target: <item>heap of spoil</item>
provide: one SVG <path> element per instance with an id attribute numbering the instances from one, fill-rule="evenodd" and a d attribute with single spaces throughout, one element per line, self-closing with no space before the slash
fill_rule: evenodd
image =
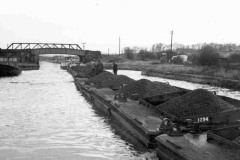
<path id="1" fill-rule="evenodd" d="M 152 82 L 149 80 L 144 79 L 140 79 L 140 80 L 134 82 L 126 86 L 125 86 L 117 91 L 117 93 L 121 93 L 125 94 L 128 98 L 130 98 L 134 100 L 145 97 L 149 97 L 153 96 L 158 95 L 169 92 L 176 92 L 180 90 L 176 88 L 167 84 L 159 82 Z"/>
<path id="2" fill-rule="evenodd" d="M 75 71 L 76 73 L 77 71 L 77 77 L 85 78 L 86 77 L 90 77 L 92 73 L 91 74 L 92 71 L 90 66 L 81 66 L 77 65 L 79 66 L 72 66 L 71 69 Z"/>
<path id="3" fill-rule="evenodd" d="M 232 105 L 219 98 L 219 97 L 213 94 L 213 93 L 206 90 L 201 89 L 197 89 L 188 93 L 170 100 L 156 107 L 160 112 L 164 111 L 174 116 L 184 118 L 182 117 L 187 117 L 206 114 L 215 113 L 232 110 L 234 110 L 237 108 Z"/>
<path id="4" fill-rule="evenodd" d="M 135 81 L 135 80 L 132 79 L 126 76 L 122 75 L 115 75 L 109 72 L 105 71 L 94 77 L 89 79 L 90 82 L 95 84 L 99 84 L 103 87 L 105 87 L 113 89 L 118 89 L 122 87 L 124 83 L 125 84 L 127 85 L 129 84 Z"/>

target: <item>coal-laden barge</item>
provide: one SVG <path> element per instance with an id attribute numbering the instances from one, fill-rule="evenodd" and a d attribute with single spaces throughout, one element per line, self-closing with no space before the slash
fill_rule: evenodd
<path id="1" fill-rule="evenodd" d="M 18 61 L 17 57 L 7 56 L 0 56 L 0 77 L 7 77 L 16 76 L 20 75 L 22 71 L 19 67 L 18 65 Z"/>
<path id="2" fill-rule="evenodd" d="M 144 144 L 148 148 L 156 151 L 160 159 L 173 160 L 200 160 L 204 159 L 229 160 L 227 159 L 235 160 L 240 159 L 240 101 L 230 98 L 216 95 L 214 92 L 210 92 L 202 89 L 197 89 L 192 91 L 172 86 L 168 84 L 158 82 L 154 82 L 144 79 L 136 81 L 126 76 L 120 75 L 114 75 L 108 72 L 103 72 L 96 76 L 92 76 L 91 70 L 89 66 L 74 66 L 66 70 L 74 77 L 74 81 L 77 87 L 88 100 L 91 101 L 96 108 L 102 111 L 108 116 L 118 121 L 124 126 L 126 130 L 131 132 L 134 137 Z"/>

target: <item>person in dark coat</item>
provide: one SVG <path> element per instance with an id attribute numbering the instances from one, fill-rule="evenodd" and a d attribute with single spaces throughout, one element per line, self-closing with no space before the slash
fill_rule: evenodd
<path id="1" fill-rule="evenodd" d="M 98 62 L 96 66 L 97 75 L 103 72 L 103 65 L 99 59 Z"/>
<path id="2" fill-rule="evenodd" d="M 116 63 L 115 62 L 114 60 L 113 62 L 113 72 L 116 76 L 117 75 L 118 67 Z"/>
<path id="3" fill-rule="evenodd" d="M 96 67 L 95 60 L 94 58 L 92 62 L 91 62 L 92 76 L 93 78 L 96 74 Z"/>

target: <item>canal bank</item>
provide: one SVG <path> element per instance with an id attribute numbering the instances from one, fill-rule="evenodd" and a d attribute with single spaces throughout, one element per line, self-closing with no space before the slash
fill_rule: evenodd
<path id="1" fill-rule="evenodd" d="M 167 72 L 163 72 L 151 69 L 147 70 L 143 70 L 142 72 L 142 75 L 148 76 L 165 78 L 179 80 L 191 82 L 196 83 L 212 85 L 222 87 L 239 90 L 240 88 L 240 81 L 237 80 L 227 79 L 216 77 L 205 76 L 199 75 L 187 74 L 177 73 Z"/>
<path id="2" fill-rule="evenodd" d="M 207 76 L 194 74 L 181 73 L 171 72 L 166 72 L 154 69 L 153 70 L 154 65 L 149 64 L 145 64 L 141 65 L 141 62 L 136 63 L 132 62 L 135 63 L 132 65 L 121 63 L 118 64 L 118 68 L 122 70 L 128 70 L 141 71 L 142 73 L 142 75 L 155 77 L 159 77 L 169 79 L 185 81 L 202 84 L 214 85 L 215 86 L 227 88 L 236 90 L 240 90 L 240 81 L 238 80 L 229 79 L 220 77 Z M 111 70 L 112 68 L 112 64 L 108 63 L 104 63 L 104 67 L 107 69 Z"/>
<path id="3" fill-rule="evenodd" d="M 171 128 L 164 127 L 164 123 L 162 123 L 164 120 L 162 114 L 158 114 L 154 108 L 139 101 L 133 101 L 129 99 L 126 100 L 117 98 L 115 93 L 109 88 L 102 88 L 97 86 L 93 84 L 87 83 L 87 79 L 78 78 L 74 77 L 76 85 L 82 92 L 98 109 L 103 111 L 106 115 L 117 120 L 124 126 L 126 130 L 130 131 L 133 135 L 147 147 L 156 150 L 160 158 L 167 159 L 223 159 L 234 158 L 234 156 L 232 155 L 239 156 L 237 149 L 233 149 L 233 152 L 231 152 L 231 148 L 226 145 L 220 146 L 216 144 L 209 143 L 207 137 L 207 132 L 198 132 L 197 134 L 185 133 L 182 134 L 170 127 Z M 229 120 L 234 124 L 239 118 L 238 114 L 233 114 L 228 115 Z M 213 116 L 213 123 L 216 120 L 221 123 L 226 121 L 226 118 L 221 117 L 217 116 Z M 212 149 L 210 153 L 206 154 L 207 151 L 203 149 L 204 147 Z M 219 151 L 220 151 L 224 149 L 226 153 L 217 155 Z M 198 121 L 200 122 L 204 122 L 209 119 L 204 116 L 204 121 Z M 203 144 L 204 141 L 205 146 L 202 148 L 198 146 Z M 201 137 L 200 139 L 196 141 L 196 137 Z M 222 112 L 217 115 L 224 115 Z M 235 104 L 239 105 L 238 100 Z M 72 73 L 71 69 L 67 70 Z M 167 97 L 165 96 L 161 101 Z M 227 102 L 231 103 L 230 101 Z"/>

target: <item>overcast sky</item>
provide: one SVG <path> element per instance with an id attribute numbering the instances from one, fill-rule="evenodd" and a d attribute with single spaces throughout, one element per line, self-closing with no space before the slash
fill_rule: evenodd
<path id="1" fill-rule="evenodd" d="M 110 52 L 118 53 L 118 45 L 119 35 L 121 38 L 121 47 L 132 46 L 149 47 L 153 44 L 160 43 L 170 44 L 170 31 L 174 30 L 173 43 L 192 44 L 209 42 L 224 43 L 235 43 L 240 44 L 240 12 L 239 8 L 240 4 L 240 0 L 64 0 L 1 0 L 0 19 L 0 48 L 6 49 L 7 45 L 16 42 L 69 43 L 76 43 L 82 46 L 83 41 L 86 43 L 85 49 L 92 50 L 99 50 L 103 52 L 107 52 L 109 47 Z"/>

